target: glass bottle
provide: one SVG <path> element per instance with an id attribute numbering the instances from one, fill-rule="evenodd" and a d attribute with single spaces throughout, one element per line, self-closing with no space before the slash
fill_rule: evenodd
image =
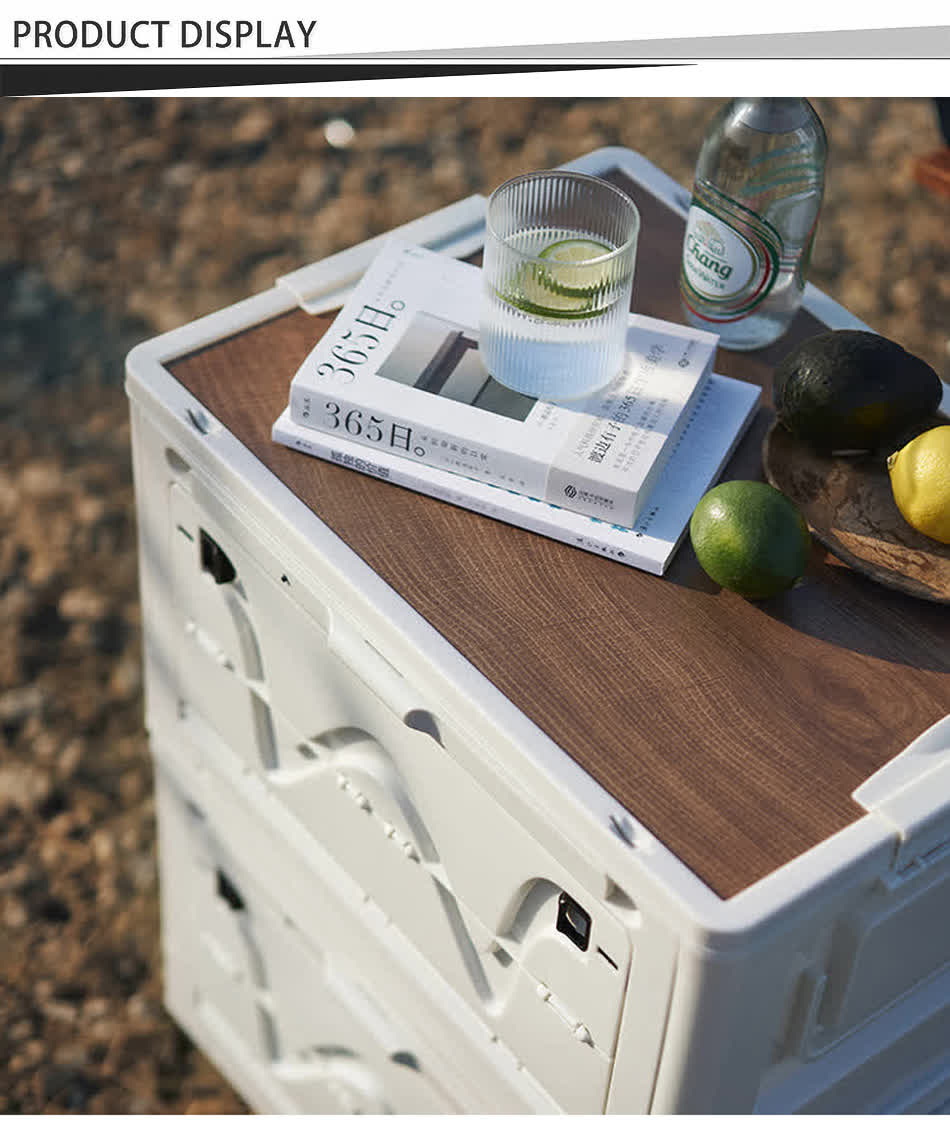
<path id="1" fill-rule="evenodd" d="M 699 153 L 683 248 L 679 289 L 687 322 L 719 333 L 723 348 L 748 351 L 769 344 L 784 332 L 801 304 L 809 260 L 823 193 L 827 143 L 822 123 L 807 99 L 801 98 L 747 98 L 730 100 L 714 117 Z"/>

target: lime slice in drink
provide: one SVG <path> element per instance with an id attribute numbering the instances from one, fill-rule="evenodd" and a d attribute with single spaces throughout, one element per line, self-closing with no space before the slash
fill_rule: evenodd
<path id="1" fill-rule="evenodd" d="M 608 278 L 609 266 L 605 263 L 598 269 L 597 259 L 612 253 L 612 247 L 596 240 L 582 237 L 573 237 L 556 241 L 542 249 L 538 256 L 553 263 L 550 270 L 541 270 L 540 277 L 543 283 L 553 291 L 570 296 L 591 298 Z"/>
<path id="2" fill-rule="evenodd" d="M 570 294 L 550 287 L 543 270 L 537 263 L 525 263 L 518 270 L 512 284 L 501 296 L 505 301 L 532 315 L 563 319 L 573 319 L 586 318 L 594 314 L 595 310 L 591 293 Z"/>

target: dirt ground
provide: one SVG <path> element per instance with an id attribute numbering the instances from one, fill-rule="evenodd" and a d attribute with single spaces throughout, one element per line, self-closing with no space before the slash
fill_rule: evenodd
<path id="1" fill-rule="evenodd" d="M 247 1109 L 162 1009 L 152 780 L 142 714 L 141 641 L 128 421 L 122 381 L 124 355 L 134 343 L 270 286 L 279 275 L 476 191 L 487 192 L 513 173 L 563 162 L 602 145 L 631 146 L 688 186 L 705 124 L 718 103 L 701 100 L 257 100 L 201 99 L 5 100 L 0 104 L 0 175 L 7 201 L 0 211 L 0 1036 L 10 1047 L 0 1067 L 0 1112 L 236 1113 Z M 875 329 L 896 339 L 950 378 L 950 204 L 914 183 L 913 160 L 941 144 L 932 103 L 925 100 L 814 100 L 829 133 L 830 172 L 810 278 Z"/>

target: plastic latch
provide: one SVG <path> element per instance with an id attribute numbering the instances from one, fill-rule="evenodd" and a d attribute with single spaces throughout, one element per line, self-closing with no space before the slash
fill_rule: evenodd
<path id="1" fill-rule="evenodd" d="M 591 919 L 589 913 L 566 892 L 561 892 L 558 902 L 558 910 L 556 924 L 556 930 L 564 935 L 576 946 L 582 951 L 586 951 L 589 945 L 591 929 Z"/>
<path id="2" fill-rule="evenodd" d="M 854 791 L 852 797 L 868 812 L 884 820 L 897 832 L 897 844 L 893 864 L 896 872 L 910 871 L 911 866 L 950 843 L 950 714 L 925 731 L 897 756 Z"/>
<path id="3" fill-rule="evenodd" d="M 301 308 L 311 314 L 318 314 L 340 306 L 388 239 L 393 237 L 448 255 L 461 258 L 476 252 L 484 244 L 486 200 L 483 195 L 473 195 L 355 246 L 278 278 L 276 284 L 290 291 Z"/>

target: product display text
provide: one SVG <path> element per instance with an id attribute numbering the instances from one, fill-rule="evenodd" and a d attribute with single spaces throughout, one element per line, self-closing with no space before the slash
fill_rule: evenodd
<path id="1" fill-rule="evenodd" d="M 62 20 L 58 21 L 15 19 L 13 23 L 13 46 L 34 49 L 72 49 L 131 48 L 140 50 L 161 49 L 166 47 L 218 49 L 234 48 L 281 49 L 308 49 L 316 44 L 312 41 L 317 21 L 288 20 L 272 21 L 186 19 L 178 21 L 163 19 L 113 20 Z"/>

